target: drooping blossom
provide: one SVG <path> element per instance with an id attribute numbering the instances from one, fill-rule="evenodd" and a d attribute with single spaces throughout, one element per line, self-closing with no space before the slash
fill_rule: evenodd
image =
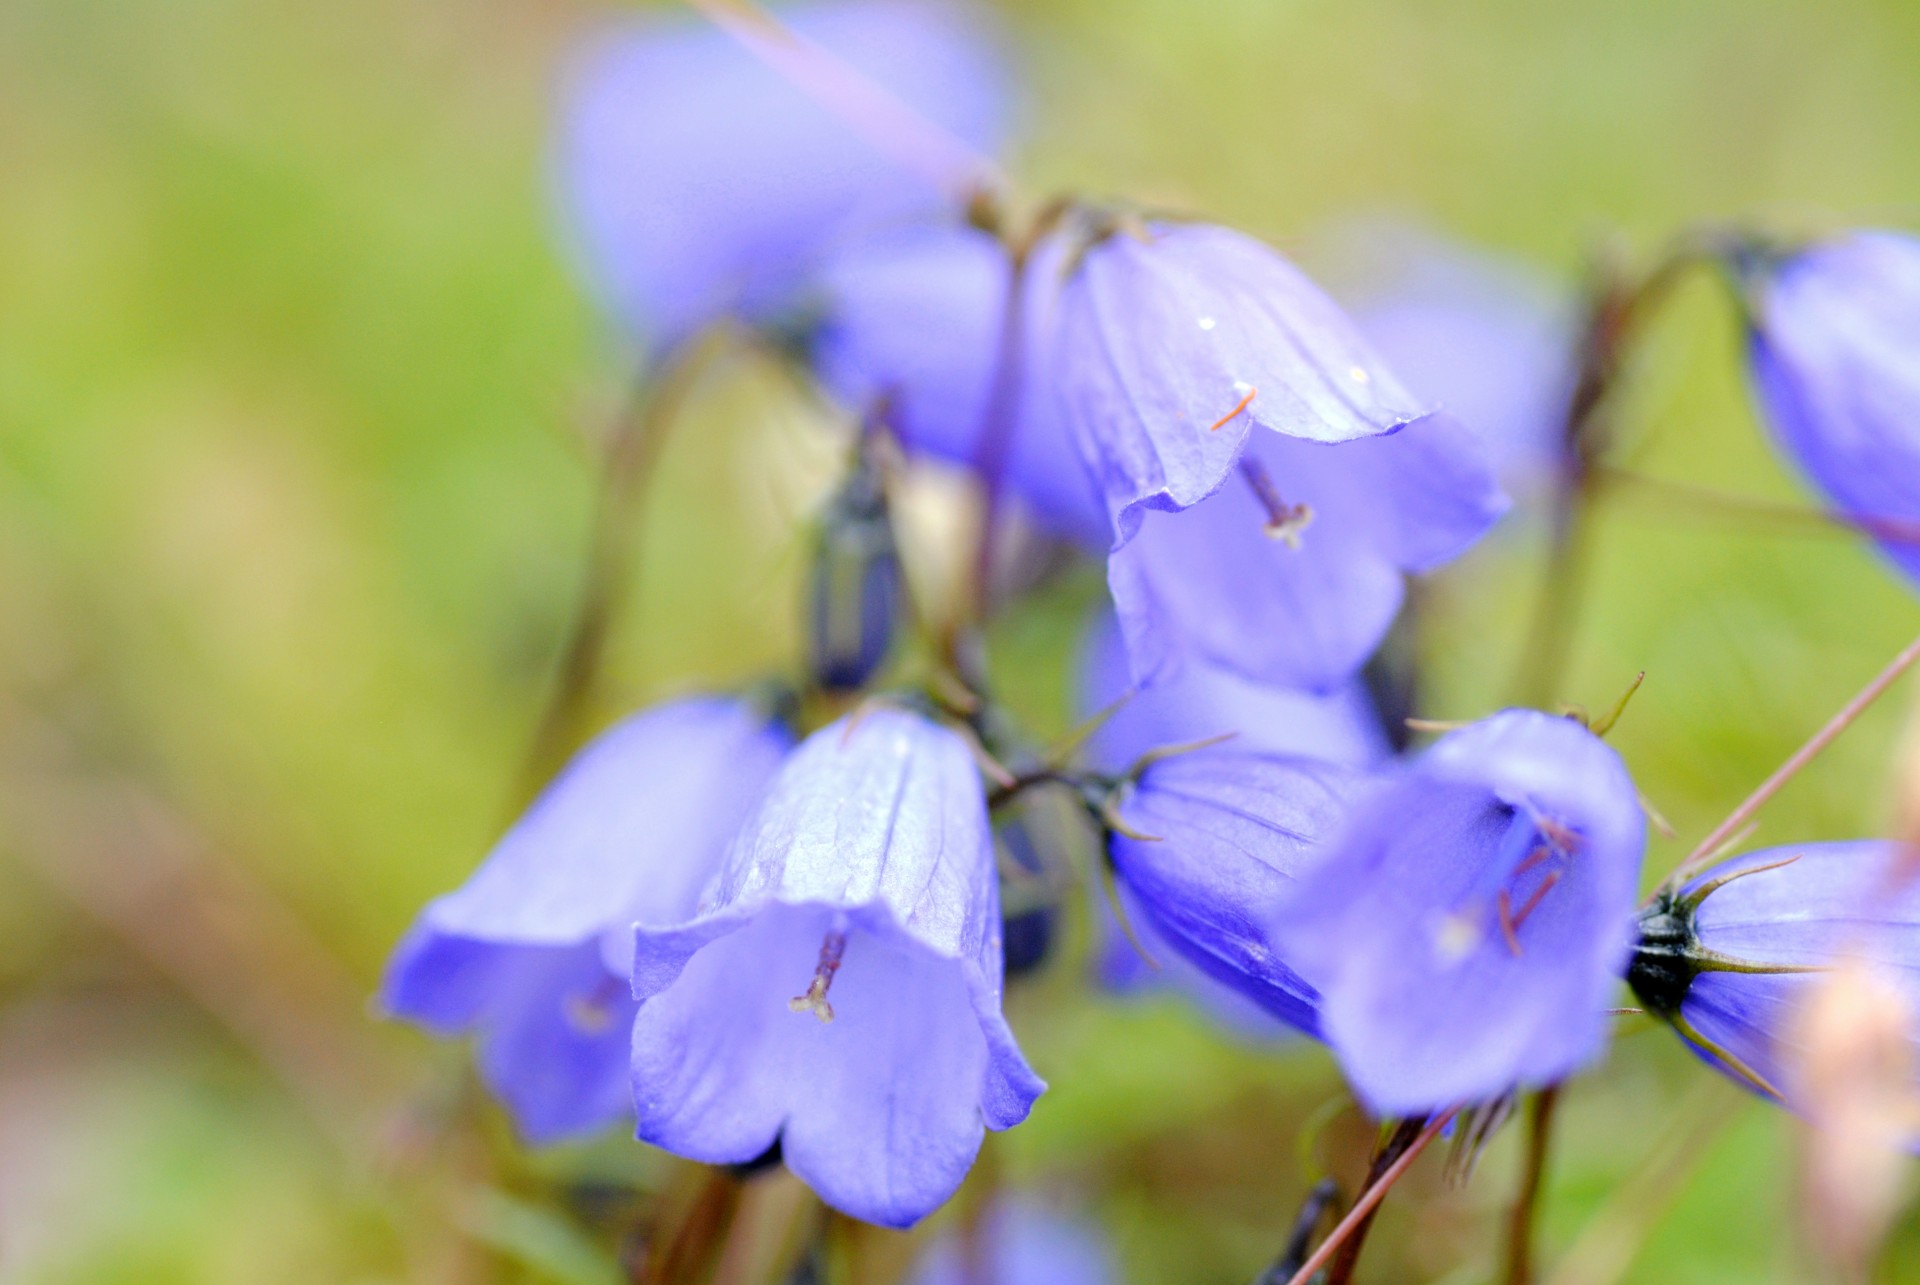
<path id="1" fill-rule="evenodd" d="M 1509 710 L 1452 733 L 1353 800 L 1345 829 L 1301 880 L 1275 922 L 1276 939 L 1291 964 L 1321 992 L 1320 1027 L 1360 1098 L 1377 1114 L 1404 1115 L 1495 1097 L 1513 1087 L 1549 1084 L 1591 1060 L 1603 1048 L 1610 995 L 1631 951 L 1635 891 L 1646 825 L 1632 781 L 1617 755 L 1576 721 L 1533 711 Z"/>
<path id="2" fill-rule="evenodd" d="M 606 1126 L 631 1114 L 628 1055 L 634 1006 L 627 981 L 634 922 L 675 923 L 685 918 L 792 741 L 786 731 L 749 700 L 703 696 L 671 702 L 621 722 L 585 748 L 514 825 L 467 884 L 429 904 L 394 954 L 381 999 L 387 1011 L 443 1035 L 474 1033 L 482 1079 L 509 1108 L 523 1136 L 537 1143 Z"/>
<path id="3" fill-rule="evenodd" d="M 1750 349 L 1753 376 L 1765 416 L 1786 453 L 1840 513 L 1862 520 L 1889 559 L 1909 578 L 1920 582 L 1920 237 L 1890 232 L 1855 232 L 1776 259 L 1758 255 L 1748 267 L 1752 303 Z"/>
<path id="4" fill-rule="evenodd" d="M 789 757 L 731 850 L 698 916 L 673 927 L 640 926 L 635 937 L 633 1074 L 639 1137 L 678 1154 L 711 1163 L 747 1162 L 779 1141 L 786 1165 L 831 1205 L 855 1217 L 889 1226 L 907 1226 L 936 1208 L 959 1186 L 988 1128 L 1003 1129 L 1020 1122 L 1044 1087 L 1023 1058 L 1001 1013 L 1000 906 L 984 792 L 972 753 L 961 736 L 907 710 L 873 705 L 819 730 Z"/>
<path id="5" fill-rule="evenodd" d="M 1103 1236 L 1087 1223 L 1058 1215 L 1024 1200 L 1003 1198 L 983 1215 L 969 1233 L 953 1229 L 934 1242 L 907 1278 L 909 1285 L 1111 1285 L 1122 1278 Z"/>
<path id="6" fill-rule="evenodd" d="M 813 679 L 825 690 L 856 691 L 877 674 L 890 653 L 905 604 L 903 573 L 881 469 L 863 436 L 850 469 L 821 516 L 809 582 L 807 608 L 809 666 Z"/>
<path id="7" fill-rule="evenodd" d="M 1330 692 L 1349 681 L 1384 638 L 1404 599 L 1406 574 L 1431 569 L 1464 552 L 1507 508 L 1476 435 L 1448 416 L 1430 414 L 1392 433 L 1331 445 L 1261 432 L 1248 437 L 1235 477 L 1184 512 L 1145 512 L 1132 539 L 1108 555 L 1108 582 L 1137 682 L 1160 682 L 1195 662 L 1231 670 L 1260 683 Z"/>
<path id="8" fill-rule="evenodd" d="M 956 197 L 888 151 L 867 123 L 825 105 L 725 32 L 701 24 L 653 22 L 612 27 L 581 52 L 567 77 L 558 130 L 556 168 L 564 213 L 588 283 L 619 319 L 658 352 L 725 313 L 760 321 L 788 305 L 807 271 L 829 247 L 874 228 L 939 210 Z M 1000 69 L 987 43 L 955 8 L 910 0 L 860 0 L 779 10 L 788 30 L 895 96 L 908 109 L 967 144 L 990 152 L 1002 134 L 1005 114 Z"/>
<path id="9" fill-rule="evenodd" d="M 966 467 L 997 468 L 999 483 L 1041 528 L 1092 548 L 1105 547 L 1108 531 L 1103 507 L 1059 412 L 1052 369 L 1045 363 L 1055 321 L 1061 246 L 1051 237 L 1036 247 L 1025 270 L 1021 309 L 1010 319 L 1007 306 L 1012 269 L 1008 253 L 993 235 L 965 225 L 927 225 L 894 231 L 854 243 L 830 258 L 821 274 L 821 320 L 811 346 L 816 371 L 828 389 L 858 413 L 884 397 L 888 421 L 909 450 Z M 1004 346 L 1003 333 L 1010 324 L 1018 328 L 1017 342 Z M 1011 390 L 996 391 L 996 380 L 1013 380 Z"/>
<path id="10" fill-rule="evenodd" d="M 1858 960 L 1895 981 L 1920 1012 L 1920 885 L 1896 877 L 1895 865 L 1904 854 L 1899 845 L 1879 840 L 1795 845 L 1743 854 L 1694 879 L 1676 891 L 1663 891 L 1642 914 L 1628 981 L 1647 1009 L 1667 1020 L 1699 1057 L 1750 1091 L 1791 1103 L 1806 1013 L 1829 969 L 1846 959 Z"/>
<path id="11" fill-rule="evenodd" d="M 1271 930 L 1274 908 L 1292 897 L 1299 876 L 1321 858 L 1323 848 L 1340 830 L 1360 776 L 1349 768 L 1304 758 L 1248 752 L 1223 744 L 1170 756 L 1148 765 L 1111 806 L 1122 824 L 1109 835 L 1108 856 L 1121 889 L 1123 911 L 1149 925 L 1155 939 L 1177 951 L 1184 961 L 1298 1030 L 1318 1034 L 1318 994 L 1290 963 Z"/>
<path id="12" fill-rule="evenodd" d="M 1206 224 L 1153 224 L 1136 232 L 1120 230 L 1085 249 L 1064 283 L 1053 363 L 1069 425 L 1108 505 L 1117 547 L 1132 538 L 1147 510 L 1179 511 L 1213 494 L 1228 479 L 1255 428 L 1303 441 L 1333 443 L 1374 436 L 1415 422 L 1431 411 L 1403 388 L 1338 307 L 1293 265 L 1262 243 L 1228 229 Z"/>

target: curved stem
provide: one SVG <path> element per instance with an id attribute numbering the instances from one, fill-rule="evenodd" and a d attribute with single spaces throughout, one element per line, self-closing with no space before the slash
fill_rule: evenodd
<path id="1" fill-rule="evenodd" d="M 1521 1179 L 1509 1218 L 1504 1285 L 1529 1285 L 1533 1278 L 1533 1235 L 1561 1086 L 1551 1084 L 1534 1095 L 1529 1113 Z"/>
<path id="2" fill-rule="evenodd" d="M 1457 1108 L 1451 1108 L 1430 1120 L 1402 1153 L 1373 1180 L 1329 1236 L 1288 1281 L 1285 1285 L 1309 1285 L 1315 1275 L 1352 1236 L 1361 1235 L 1369 1228 L 1375 1211 L 1392 1187 L 1433 1140 L 1457 1114 Z M 1327 1285 L 1336 1285 L 1331 1277 Z"/>
<path id="3" fill-rule="evenodd" d="M 1698 844 L 1692 852 L 1679 863 L 1665 882 L 1666 889 L 1678 887 L 1693 873 L 1696 867 L 1717 852 L 1725 841 L 1743 828 L 1772 797 L 1845 731 L 1907 671 L 1920 661 L 1920 637 L 1916 637 L 1849 701 Z"/>
<path id="4" fill-rule="evenodd" d="M 523 771 L 522 800 L 537 792 L 577 741 L 580 723 L 598 682 L 611 629 L 632 590 L 631 565 L 637 548 L 630 530 L 638 521 L 649 480 L 669 431 L 704 363 L 705 347 L 671 356 L 650 382 L 633 395 L 607 441 L 599 501 L 592 523 L 580 601 L 561 656 L 556 682 L 536 729 Z"/>

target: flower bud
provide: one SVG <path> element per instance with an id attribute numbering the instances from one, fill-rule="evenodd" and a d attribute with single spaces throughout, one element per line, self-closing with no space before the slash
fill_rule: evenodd
<path id="1" fill-rule="evenodd" d="M 902 577 L 898 550 L 879 466 L 864 445 L 850 474 L 830 501 L 822 520 L 809 589 L 808 618 L 810 668 L 816 683 L 829 690 L 854 690 L 864 686 L 883 665 L 891 649 L 901 608 Z"/>

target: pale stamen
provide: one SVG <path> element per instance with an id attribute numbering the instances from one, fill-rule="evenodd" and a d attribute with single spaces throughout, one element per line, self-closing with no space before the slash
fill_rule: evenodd
<path id="1" fill-rule="evenodd" d="M 814 974 L 805 992 L 789 1001 L 789 1009 L 796 1013 L 811 1012 L 822 1024 L 831 1023 L 835 1016 L 833 1008 L 826 998 L 834 977 L 841 965 L 846 945 L 846 933 L 838 931 L 829 931 L 823 940 Z"/>
<path id="2" fill-rule="evenodd" d="M 612 1021 L 614 1003 L 627 985 L 622 979 L 608 975 L 590 993 L 569 995 L 564 1004 L 565 1016 L 570 1024 L 583 1035 L 595 1036 L 607 1031 Z"/>
<path id="3" fill-rule="evenodd" d="M 1308 503 L 1288 504 L 1283 498 L 1269 473 L 1257 459 L 1243 455 L 1240 461 L 1240 469 L 1267 515 L 1268 521 L 1262 525 L 1263 533 L 1296 549 L 1301 548 L 1301 535 L 1314 518 L 1314 511 Z"/>

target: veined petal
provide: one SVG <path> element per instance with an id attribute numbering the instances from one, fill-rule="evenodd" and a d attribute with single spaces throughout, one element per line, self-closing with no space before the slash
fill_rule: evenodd
<path id="1" fill-rule="evenodd" d="M 1272 909 L 1290 895 L 1298 875 L 1321 857 L 1319 850 L 1340 828 L 1358 774 L 1330 764 L 1240 752 L 1223 747 L 1207 748 L 1160 761 L 1147 768 L 1121 808 L 1129 829 L 1155 837 L 1149 842 L 1115 832 L 1108 847 L 1115 871 L 1152 919 L 1157 933 L 1213 977 L 1236 988 L 1281 1019 L 1310 1034 L 1317 1033 L 1317 993 L 1288 962 L 1271 935 Z"/>
<path id="2" fill-rule="evenodd" d="M 1306 441 L 1341 442 L 1386 432 L 1421 419 L 1429 410 L 1403 388 L 1331 299 L 1282 257 L 1255 240 L 1218 226 L 1154 225 L 1144 238 L 1117 233 L 1088 250 L 1064 288 L 1057 358 L 1067 417 L 1108 502 L 1117 548 L 1132 539 L 1146 510 L 1183 510 L 1221 488 L 1255 426 Z"/>

